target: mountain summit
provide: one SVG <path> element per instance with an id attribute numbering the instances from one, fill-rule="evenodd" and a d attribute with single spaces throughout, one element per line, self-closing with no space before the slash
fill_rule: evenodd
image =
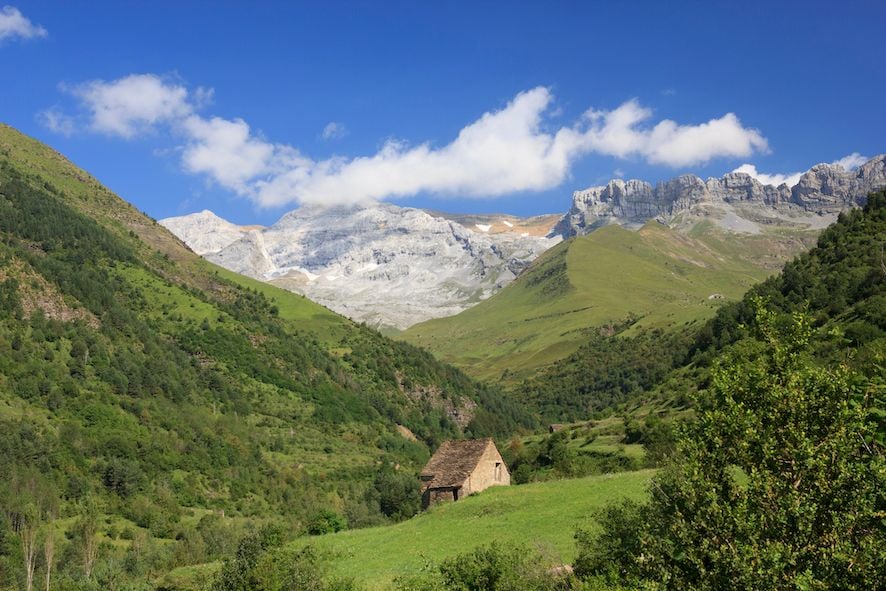
<path id="1" fill-rule="evenodd" d="M 236 226 L 207 211 L 160 221 L 183 240 L 197 253 L 229 269 L 301 293 L 353 319 L 378 326 L 389 326 L 401 329 L 430 318 L 453 315 L 492 295 L 511 280 L 543 251 L 561 240 L 543 235 L 553 222 L 548 215 L 534 223 L 509 216 L 486 216 L 465 224 L 420 210 L 381 203 L 367 205 L 330 207 L 308 206 L 289 212 L 269 228 L 247 228 Z M 549 224 L 543 233 L 535 226 Z"/>

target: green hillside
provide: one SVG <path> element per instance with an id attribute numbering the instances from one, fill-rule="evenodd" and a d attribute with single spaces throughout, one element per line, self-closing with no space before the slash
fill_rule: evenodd
<path id="1" fill-rule="evenodd" d="M 275 521 L 295 534 L 321 510 L 336 514 L 351 527 L 388 521 L 378 501 L 394 464 L 401 467 L 400 480 L 416 487 L 414 475 L 438 440 L 465 435 L 506 434 L 530 419 L 511 402 L 411 345 L 390 340 L 291 293 L 229 273 L 200 259 L 161 226 L 129 205 L 49 148 L 5 126 L 0 127 L 0 458 L 0 586 L 21 576 L 21 553 L 15 532 L 32 517 L 44 525 L 51 517 L 68 539 L 63 545 L 70 574 L 86 572 L 84 543 L 101 539 L 100 564 L 119 569 L 126 552 L 154 550 L 147 572 L 118 573 L 113 576 L 137 576 L 223 555 L 248 524 Z M 415 510 L 403 506 L 398 516 Z"/>
<path id="2" fill-rule="evenodd" d="M 886 578 L 886 531 L 883 527 L 886 426 L 886 192 L 869 194 L 865 209 L 846 212 L 820 235 L 816 247 L 786 264 L 782 272 L 750 290 L 741 301 L 724 306 L 697 334 L 685 360 L 655 387 L 663 395 L 691 392 L 695 417 L 679 431 L 668 461 L 654 477 L 648 502 L 610 508 L 601 520 L 601 533 L 581 538 L 575 573 L 612 588 L 659 588 L 662 581 L 674 589 L 879 589 Z"/>
<path id="3" fill-rule="evenodd" d="M 646 488 L 653 471 L 641 471 L 508 487 L 494 487 L 456 503 L 442 504 L 412 519 L 395 525 L 336 533 L 297 541 L 295 545 L 311 544 L 330 560 L 332 574 L 355 579 L 361 589 L 388 589 L 394 578 L 418 573 L 430 562 L 437 562 L 493 542 L 525 544 L 539 548 L 561 563 L 570 563 L 575 555 L 574 533 L 577 528 L 592 525 L 594 511 L 608 503 L 623 499 L 642 500 L 646 495 Z M 217 567 L 210 565 L 198 569 L 184 569 L 171 573 L 163 582 L 185 590 L 195 581 L 205 580 L 208 573 Z"/>
<path id="4" fill-rule="evenodd" d="M 693 323 L 684 329 L 635 331 L 636 324 L 624 323 L 613 327 L 611 333 L 590 335 L 575 352 L 547 367 L 531 378 L 513 386 L 514 394 L 552 421 L 580 420 L 599 412 L 619 408 L 623 413 L 646 415 L 652 412 L 668 415 L 688 407 L 692 393 L 708 385 L 710 364 L 727 347 L 747 336 L 755 318 L 753 298 L 763 297 L 771 309 L 787 314 L 809 312 L 830 340 L 824 339 L 820 349 L 834 361 L 845 361 L 864 371 L 881 363 L 876 356 L 886 325 L 884 318 L 882 254 L 886 230 L 883 226 L 881 196 L 873 195 L 868 209 L 847 212 L 820 235 L 816 247 L 787 263 L 782 272 L 753 287 L 741 300 L 720 306 L 713 318 L 703 324 Z"/>
<path id="5" fill-rule="evenodd" d="M 816 234 L 798 231 L 783 231 L 753 235 L 725 235 L 709 223 L 701 222 L 688 236 L 651 221 L 637 232 L 617 226 L 606 226 L 586 236 L 572 239 L 548 251 L 514 282 L 489 299 L 453 317 L 436 319 L 411 327 L 399 337 L 433 351 L 441 359 L 458 366 L 475 377 L 515 382 L 576 351 L 594 332 L 609 331 L 628 320 L 633 324 L 625 335 L 656 328 L 672 330 L 711 318 L 724 301 L 737 300 L 747 289 L 773 272 L 780 264 L 812 242 Z"/>

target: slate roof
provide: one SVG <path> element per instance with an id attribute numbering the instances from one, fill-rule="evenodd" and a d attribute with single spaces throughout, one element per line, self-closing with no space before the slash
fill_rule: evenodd
<path id="1" fill-rule="evenodd" d="M 477 440 L 455 440 L 443 442 L 421 472 L 422 479 L 432 478 L 426 483 L 427 488 L 453 487 L 460 486 L 468 476 L 473 472 L 486 449 L 492 442 L 491 437 Z"/>

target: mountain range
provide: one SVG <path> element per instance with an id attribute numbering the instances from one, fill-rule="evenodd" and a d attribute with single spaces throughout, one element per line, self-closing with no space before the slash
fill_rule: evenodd
<path id="1" fill-rule="evenodd" d="M 589 233 L 605 225 L 617 224 L 636 230 L 652 219 L 689 236 L 710 224 L 742 240 L 757 235 L 776 246 L 753 263 L 771 273 L 810 242 L 796 239 L 798 233 L 816 233 L 834 221 L 840 211 L 863 204 L 868 192 L 886 184 L 886 156 L 880 155 L 851 172 L 832 164 L 820 164 L 807 171 L 793 187 L 764 185 L 743 172 L 705 180 L 688 174 L 654 185 L 643 181 L 614 179 L 607 184 L 574 192 L 571 209 L 563 215 L 548 215 L 524 219 L 505 215 L 454 215 L 378 203 L 341 207 L 303 206 L 282 216 L 270 227 L 235 225 L 207 211 L 160 221 L 200 255 L 228 269 L 300 293 L 348 317 L 377 327 L 402 330 L 426 320 L 452 316 L 480 303 L 501 290 L 541 254 L 564 239 Z"/>
<path id="2" fill-rule="evenodd" d="M 582 234 L 609 223 L 638 226 L 650 219 L 656 219 L 671 226 L 684 225 L 693 218 L 708 217 L 726 229 L 746 233 L 758 233 L 763 225 L 780 225 L 826 227 L 840 211 L 863 205 L 869 192 L 886 185 L 886 155 L 879 155 L 853 170 L 846 170 L 838 164 L 818 164 L 803 174 L 795 185 L 764 185 L 746 173 L 734 172 L 704 181 L 695 175 L 684 175 L 653 185 L 645 181 L 613 179 L 608 184 L 574 192 L 571 208 L 555 227 L 554 232 L 566 237 Z"/>

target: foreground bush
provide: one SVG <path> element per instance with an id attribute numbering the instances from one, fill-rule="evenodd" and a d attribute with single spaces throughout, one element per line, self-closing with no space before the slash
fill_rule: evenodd
<path id="1" fill-rule="evenodd" d="M 842 367 L 820 368 L 809 357 L 812 328 L 803 314 L 779 321 L 757 301 L 756 339 L 740 342 L 715 370 L 712 388 L 698 406 L 698 419 L 680 435 L 676 460 L 654 480 L 649 504 L 612 507 L 602 515 L 603 532 L 597 535 L 579 534 L 580 554 L 576 564 L 579 576 L 603 576 L 614 582 L 634 583 L 661 589 L 826 589 L 871 590 L 886 581 L 886 533 L 883 526 L 886 472 L 875 415 L 883 397 L 883 373 L 864 379 Z"/>
<path id="2" fill-rule="evenodd" d="M 430 564 L 422 574 L 397 580 L 398 591 L 548 591 L 578 588 L 578 581 L 567 572 L 563 572 L 561 566 L 538 551 L 524 546 L 504 546 L 493 543 L 489 546 L 479 547 L 471 551 L 446 560 L 436 566 Z"/>

